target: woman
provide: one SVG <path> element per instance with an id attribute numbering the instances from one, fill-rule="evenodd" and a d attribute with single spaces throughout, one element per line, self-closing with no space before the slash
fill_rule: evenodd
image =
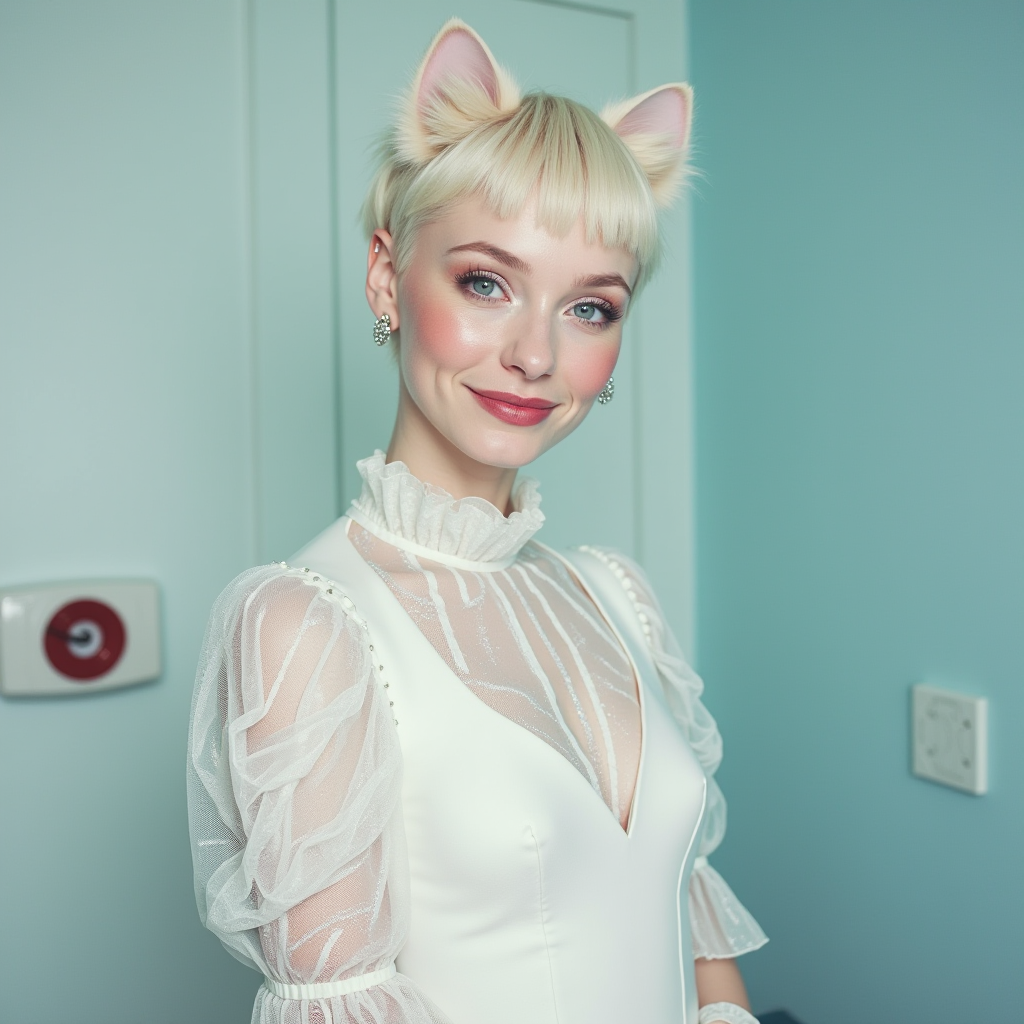
<path id="1" fill-rule="evenodd" d="M 656 202 L 667 202 L 680 175 L 692 106 L 688 86 L 666 86 L 597 115 L 568 100 L 519 92 L 475 32 L 453 20 L 438 35 L 423 62 L 365 205 L 369 245 L 367 286 L 376 343 L 394 345 L 400 369 L 400 406 L 390 448 L 360 463 L 364 490 L 349 512 L 291 561 L 252 569 L 229 585 L 214 609 L 197 681 L 190 735 L 190 812 L 199 913 L 232 953 L 265 974 L 252 1019 L 267 1024 L 366 1022 L 484 1024 L 753 1021 L 734 957 L 763 943 L 764 935 L 705 859 L 722 839 L 726 808 L 712 777 L 721 755 L 718 734 L 639 569 L 623 557 L 587 547 L 563 557 L 531 539 L 543 522 L 536 486 L 516 471 L 573 431 L 596 402 L 610 401 L 623 318 L 650 271 L 656 249 Z M 689 887 L 688 915 L 677 906 L 682 885 Z"/>

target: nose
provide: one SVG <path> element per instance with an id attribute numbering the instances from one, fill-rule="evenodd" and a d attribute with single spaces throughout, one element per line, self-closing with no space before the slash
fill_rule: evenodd
<path id="1" fill-rule="evenodd" d="M 552 373 L 556 366 L 555 331 L 548 313 L 542 309 L 527 313 L 526 310 L 513 326 L 513 334 L 504 352 L 502 361 L 506 368 L 519 370 L 527 380 L 535 380 Z"/>

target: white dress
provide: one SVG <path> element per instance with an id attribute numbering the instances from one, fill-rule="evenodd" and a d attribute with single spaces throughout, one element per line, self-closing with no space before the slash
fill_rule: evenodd
<path id="1" fill-rule="evenodd" d="M 713 778 L 722 752 L 716 726 L 698 699 L 703 685 L 684 663 L 639 569 L 622 556 L 587 548 L 563 557 L 530 539 L 544 521 L 534 483 L 520 482 L 509 518 L 481 499 L 454 500 L 378 454 L 360 464 L 365 488 L 349 512 L 291 561 L 249 570 L 229 585 L 214 608 L 197 679 L 189 741 L 189 808 L 199 914 L 233 954 L 266 975 L 252 1017 L 263 1024 L 423 1024 L 450 1020 L 456 1024 L 611 1024 L 625 1019 L 694 1024 L 693 957 L 734 957 L 762 945 L 766 937 L 706 860 L 725 832 L 725 804 Z M 677 896 L 684 884 L 689 897 L 680 913 Z"/>

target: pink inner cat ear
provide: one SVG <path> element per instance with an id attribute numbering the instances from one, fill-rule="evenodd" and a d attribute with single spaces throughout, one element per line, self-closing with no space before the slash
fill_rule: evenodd
<path id="1" fill-rule="evenodd" d="M 691 119 L 692 95 L 689 87 L 681 85 L 668 85 L 653 91 L 644 97 L 630 109 L 626 111 L 612 127 L 620 137 L 636 135 L 659 135 L 671 139 L 677 148 L 684 149 L 688 141 Z"/>
<path id="2" fill-rule="evenodd" d="M 453 79 L 474 83 L 483 89 L 496 106 L 499 100 L 499 88 L 498 73 L 492 57 L 478 36 L 464 24 L 454 21 L 440 34 L 424 64 L 417 92 L 417 106 L 422 110 L 429 106 L 431 99 L 444 88 L 445 83 Z"/>
<path id="3" fill-rule="evenodd" d="M 483 40 L 464 22 L 454 18 L 446 22 L 429 47 L 402 104 L 395 133 L 395 148 L 401 159 L 415 165 L 424 164 L 480 126 L 507 112 L 517 109 L 520 103 L 519 91 L 511 77 L 496 62 Z"/>
<path id="4" fill-rule="evenodd" d="M 685 83 L 671 83 L 605 108 L 601 116 L 630 151 L 646 176 L 656 203 L 663 208 L 670 203 L 685 175 L 684 163 L 690 131 L 692 108 L 692 90 Z"/>

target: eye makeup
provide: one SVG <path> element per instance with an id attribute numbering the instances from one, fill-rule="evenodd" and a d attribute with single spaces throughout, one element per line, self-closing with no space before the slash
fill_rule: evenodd
<path id="1" fill-rule="evenodd" d="M 484 280 L 493 282 L 501 293 L 501 297 L 508 298 L 510 294 L 509 286 L 499 275 L 491 271 L 480 268 L 474 268 L 456 274 L 454 278 L 455 282 L 462 287 L 464 291 L 468 290 L 475 299 L 489 300 L 498 298 L 498 295 L 488 295 L 478 292 L 472 291 L 473 282 Z"/>
<path id="2" fill-rule="evenodd" d="M 569 314 L 582 323 L 588 326 L 599 327 L 607 327 L 621 320 L 623 316 L 622 308 L 605 299 L 594 297 L 588 297 L 575 301 L 569 308 Z M 600 311 L 604 317 L 604 321 L 591 321 L 584 317 L 578 315 L 575 311 L 581 307 L 592 307 Z"/>
<path id="3" fill-rule="evenodd" d="M 622 319 L 624 311 L 621 306 L 605 298 L 594 296 L 586 296 L 577 299 L 567 307 L 566 314 L 585 326 L 595 328 L 606 328 Z M 487 301 L 511 298 L 511 289 L 501 276 L 494 272 L 480 267 L 474 267 L 454 274 L 454 281 L 470 294 L 473 299 Z M 500 294 L 489 295 L 472 288 L 473 284 L 479 281 L 492 281 Z M 603 319 L 594 321 L 573 312 L 580 307 L 592 307 L 602 314 Z"/>

